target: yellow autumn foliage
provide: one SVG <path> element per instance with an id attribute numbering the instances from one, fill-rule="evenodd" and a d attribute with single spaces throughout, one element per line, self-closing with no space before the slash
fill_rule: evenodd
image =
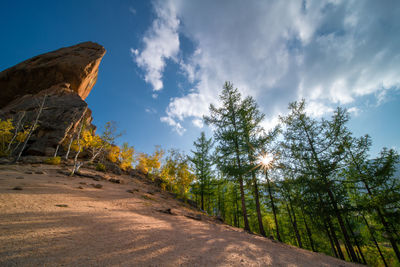
<path id="1" fill-rule="evenodd" d="M 84 129 L 81 134 L 79 142 L 81 150 L 81 151 L 86 148 L 89 147 L 90 143 L 92 142 L 93 136 L 90 130 Z M 77 152 L 79 148 L 78 147 L 78 140 L 76 139 L 72 141 L 71 149 L 76 152 Z"/>
<path id="2" fill-rule="evenodd" d="M 107 156 L 107 159 L 114 163 L 115 163 L 119 160 L 120 148 L 117 146 L 111 146 L 109 149 Z"/>
<path id="3" fill-rule="evenodd" d="M 13 134 L 12 131 L 14 128 L 12 121 L 12 119 L 5 120 L 1 120 L 0 118 L 0 156 L 6 156 L 7 154 L 7 147 L 12 138 Z"/>
<path id="4" fill-rule="evenodd" d="M 132 168 L 132 164 L 134 161 L 134 148 L 129 146 L 128 143 L 123 143 L 122 147 L 120 148 L 121 147 L 115 145 L 111 146 L 108 150 L 107 159 L 114 163 L 119 163 L 119 166 L 121 169 L 126 171 L 127 169 Z"/>
<path id="5" fill-rule="evenodd" d="M 164 164 L 161 170 L 160 177 L 163 181 L 162 187 L 170 190 L 170 191 L 178 193 L 182 197 L 186 198 L 188 193 L 191 182 L 195 179 L 195 175 L 193 174 L 189 164 L 185 156 L 177 151 L 171 151 Z"/>
<path id="6" fill-rule="evenodd" d="M 27 128 L 19 132 L 18 133 L 15 139 L 16 141 L 21 143 L 24 142 L 28 135 L 30 130 L 31 129 Z"/>
<path id="7" fill-rule="evenodd" d="M 138 156 L 138 164 L 136 168 L 147 174 L 149 174 L 147 173 L 153 174 L 154 171 L 159 169 L 161 166 L 161 160 L 164 154 L 164 152 L 161 148 L 157 147 L 152 156 L 145 153 L 140 153 Z"/>
<path id="8" fill-rule="evenodd" d="M 132 164 L 134 160 L 134 148 L 129 146 L 128 143 L 123 143 L 122 147 L 120 150 L 119 156 L 120 166 L 121 169 L 126 171 L 127 169 L 132 168 Z"/>
<path id="9" fill-rule="evenodd" d="M 30 126 L 21 127 L 17 133 L 15 133 L 15 127 L 14 127 L 12 119 L 2 120 L 0 118 L 0 156 L 8 156 L 11 150 L 13 144 L 17 143 L 21 143 L 24 142 L 28 135 L 30 130 Z"/>

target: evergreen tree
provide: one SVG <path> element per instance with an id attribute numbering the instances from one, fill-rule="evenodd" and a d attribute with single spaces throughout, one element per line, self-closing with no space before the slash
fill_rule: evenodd
<path id="1" fill-rule="evenodd" d="M 399 227 L 400 213 L 398 206 L 400 202 L 400 183 L 398 179 L 395 175 L 396 167 L 399 163 L 399 155 L 392 149 L 388 149 L 384 148 L 376 159 L 368 160 L 368 152 L 371 145 L 371 138 L 367 135 L 360 138 L 354 138 L 349 140 L 350 146 L 348 157 L 349 166 L 346 170 L 348 180 L 364 189 L 355 191 L 358 206 L 363 206 L 366 211 L 371 210 L 375 211 L 377 219 L 381 224 L 385 232 L 385 236 L 389 241 L 398 260 L 400 263 L 400 252 L 397 244 L 399 240 L 398 232 L 400 231 Z"/>
<path id="2" fill-rule="evenodd" d="M 241 203 L 245 230 L 250 232 L 250 228 L 247 213 L 244 186 L 244 174 L 246 171 L 243 164 L 247 155 L 246 151 L 243 147 L 244 141 L 240 129 L 240 114 L 242 106 L 242 102 L 241 95 L 237 89 L 234 89 L 232 83 L 226 82 L 220 95 L 221 107 L 218 108 L 211 104 L 209 109 L 210 111 L 210 116 L 205 116 L 204 119 L 206 123 L 215 127 L 214 135 L 214 139 L 219 142 L 217 146 L 221 165 L 219 166 L 225 175 L 234 177 L 239 184 Z"/>
<path id="3" fill-rule="evenodd" d="M 331 120 L 322 119 L 318 121 L 309 117 L 305 111 L 305 100 L 289 104 L 290 114 L 282 119 L 286 126 L 286 130 L 284 136 L 286 140 L 282 145 L 289 150 L 292 158 L 296 159 L 300 170 L 309 177 L 318 181 L 321 190 L 318 190 L 319 196 L 321 203 L 327 203 L 329 207 L 335 215 L 344 238 L 344 242 L 349 253 L 350 259 L 355 262 L 359 261 L 356 255 L 349 236 L 348 231 L 345 225 L 339 200 L 334 191 L 335 187 L 336 174 L 343 166 L 346 155 L 348 142 L 350 138 L 350 133 L 345 125 L 349 119 L 348 113 L 343 108 L 337 108 L 333 115 Z"/>
<path id="4" fill-rule="evenodd" d="M 188 157 L 194 166 L 194 173 L 196 176 L 196 180 L 197 180 L 196 184 L 198 188 L 198 192 L 200 195 L 200 206 L 203 211 L 204 209 L 204 195 L 208 196 L 211 194 L 211 190 L 210 186 L 213 173 L 212 168 L 213 163 L 212 162 L 212 158 L 210 153 L 213 145 L 212 143 L 212 139 L 207 139 L 203 131 L 200 136 L 193 144 L 196 149 L 191 151 L 193 155 L 192 157 Z M 210 202 L 210 200 L 207 201 Z"/>
<path id="5" fill-rule="evenodd" d="M 261 147 L 266 140 L 263 128 L 260 125 L 265 116 L 265 115 L 260 112 L 258 107 L 255 101 L 252 97 L 247 97 L 242 102 L 239 114 L 240 118 L 239 129 L 240 127 L 240 133 L 243 137 L 244 144 L 243 145 L 247 154 L 247 162 L 242 162 L 245 168 L 247 164 L 248 171 L 247 172 L 250 176 L 251 182 L 249 183 L 253 185 L 253 192 L 255 201 L 258 224 L 259 231 L 262 236 L 266 236 L 263 224 L 260 203 L 259 188 L 256 169 L 258 163 L 256 153 L 256 148 Z"/>

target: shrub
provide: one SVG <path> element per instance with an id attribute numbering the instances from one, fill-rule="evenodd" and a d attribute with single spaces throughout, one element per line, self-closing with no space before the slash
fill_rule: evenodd
<path id="1" fill-rule="evenodd" d="M 96 166 L 96 170 L 99 171 L 105 172 L 106 170 L 106 168 L 104 164 L 100 163 L 99 162 Z"/>
<path id="2" fill-rule="evenodd" d="M 61 162 L 61 157 L 57 156 L 55 157 L 47 158 L 44 162 L 47 164 L 55 165 L 59 165 Z"/>

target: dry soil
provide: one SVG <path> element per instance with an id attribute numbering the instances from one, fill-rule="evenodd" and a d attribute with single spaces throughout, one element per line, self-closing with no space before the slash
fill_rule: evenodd
<path id="1" fill-rule="evenodd" d="M 246 233 L 239 229 L 215 222 L 203 214 L 200 221 L 189 218 L 201 214 L 171 197 L 169 193 L 161 192 L 153 185 L 145 181 L 127 176 L 104 175 L 108 178 L 124 179 L 125 184 L 117 184 L 105 180 L 95 181 L 89 178 L 71 177 L 60 173 L 60 166 L 29 165 L 0 165 L 0 266 L 356 266 L 326 255 L 311 252 Z M 159 211 L 168 208 L 172 210 L 173 216 Z M 95 184 L 101 184 L 103 188 L 94 188 Z"/>

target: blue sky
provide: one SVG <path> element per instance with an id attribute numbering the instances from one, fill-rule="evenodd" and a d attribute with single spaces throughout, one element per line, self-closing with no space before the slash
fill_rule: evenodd
<path id="1" fill-rule="evenodd" d="M 204 130 L 211 136 L 211 130 L 202 125 L 201 116 L 206 114 L 210 103 L 215 103 L 224 81 L 231 81 L 245 95 L 254 95 L 266 116 L 265 128 L 275 124 L 278 116 L 286 113 L 288 103 L 304 97 L 309 101 L 309 113 L 316 117 L 327 116 L 336 105 L 343 105 L 351 111 L 350 127 L 356 135 L 371 134 L 374 143 L 372 154 L 376 154 L 383 146 L 400 148 L 400 19 L 400 1 L 367 1 L 213 1 L 209 0 L 195 1 L 174 0 L 158 1 L 12 1 L 4 0 L 0 12 L 0 22 L 2 26 L 0 48 L 0 71 L 5 69 L 33 56 L 84 41 L 94 41 L 104 46 L 107 52 L 100 66 L 98 81 L 87 100 L 93 112 L 94 122 L 99 128 L 107 121 L 114 120 L 125 133 L 119 142 L 127 141 L 139 151 L 152 152 L 155 144 L 167 149 L 173 147 L 189 151 L 195 138 Z"/>

